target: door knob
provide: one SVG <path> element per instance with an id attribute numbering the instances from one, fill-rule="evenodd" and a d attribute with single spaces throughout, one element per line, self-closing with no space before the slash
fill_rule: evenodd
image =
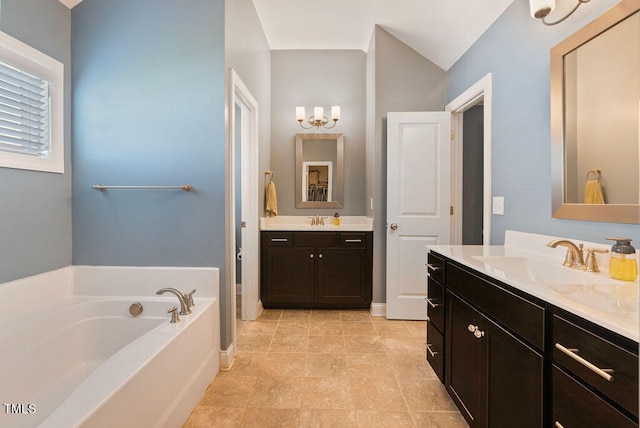
<path id="1" fill-rule="evenodd" d="M 398 227 L 399 226 L 395 223 L 391 223 L 390 226 L 391 230 L 394 230 L 395 231 Z"/>

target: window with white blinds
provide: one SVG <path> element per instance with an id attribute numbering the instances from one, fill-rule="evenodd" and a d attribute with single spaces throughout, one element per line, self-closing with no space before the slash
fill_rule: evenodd
<path id="1" fill-rule="evenodd" d="M 0 32 L 0 167 L 17 168 L 60 173 L 64 172 L 63 109 L 63 65 L 54 59 L 5 34 Z"/>
<path id="2" fill-rule="evenodd" d="M 49 85 L 48 81 L 11 66 L 0 61 L 0 150 L 34 156 L 48 156 L 50 145 L 50 118 Z"/>

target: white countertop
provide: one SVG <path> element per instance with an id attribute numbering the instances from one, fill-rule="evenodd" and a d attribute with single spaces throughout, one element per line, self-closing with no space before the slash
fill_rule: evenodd
<path id="1" fill-rule="evenodd" d="M 260 218 L 260 230 L 285 231 L 373 231 L 373 219 L 365 216 L 340 216 L 340 226 L 333 225 L 333 216 L 321 216 L 324 221 L 324 225 L 312 225 L 312 218 L 316 216 L 278 216 L 274 217 L 264 217 Z"/>
<path id="2" fill-rule="evenodd" d="M 610 278 L 608 271 L 608 256 L 599 256 L 601 273 L 590 273 L 562 266 L 566 248 L 560 247 L 554 249 L 546 247 L 546 243 L 555 237 L 508 231 L 504 246 L 436 245 L 427 246 L 427 248 L 457 262 L 599 325 L 637 342 L 640 336 L 639 307 L 639 281 L 621 281 Z M 599 248 L 607 248 L 606 244 L 585 243 L 585 249 L 591 246 Z M 522 236 L 532 239 L 536 243 L 523 245 Z M 509 232 L 518 234 L 509 239 Z M 584 241 L 571 240 L 577 244 Z M 543 249 L 537 244 L 543 243 Z"/>

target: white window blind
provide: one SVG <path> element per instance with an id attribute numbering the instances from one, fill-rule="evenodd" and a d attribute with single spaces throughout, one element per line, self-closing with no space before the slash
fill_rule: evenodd
<path id="1" fill-rule="evenodd" d="M 38 77 L 0 61 L 0 151 L 40 157 L 48 157 L 51 139 L 50 124 L 50 100 L 49 91 L 50 83 L 46 80 Z"/>

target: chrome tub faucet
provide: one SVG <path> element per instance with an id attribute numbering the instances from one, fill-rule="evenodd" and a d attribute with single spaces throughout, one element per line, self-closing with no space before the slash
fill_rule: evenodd
<path id="1" fill-rule="evenodd" d="M 191 311 L 187 299 L 180 291 L 174 288 L 162 288 L 156 292 L 157 295 L 161 295 L 167 292 L 174 294 L 178 299 L 180 303 L 180 310 L 179 315 L 187 315 L 191 313 Z M 188 294 L 194 294 L 192 292 Z"/>

